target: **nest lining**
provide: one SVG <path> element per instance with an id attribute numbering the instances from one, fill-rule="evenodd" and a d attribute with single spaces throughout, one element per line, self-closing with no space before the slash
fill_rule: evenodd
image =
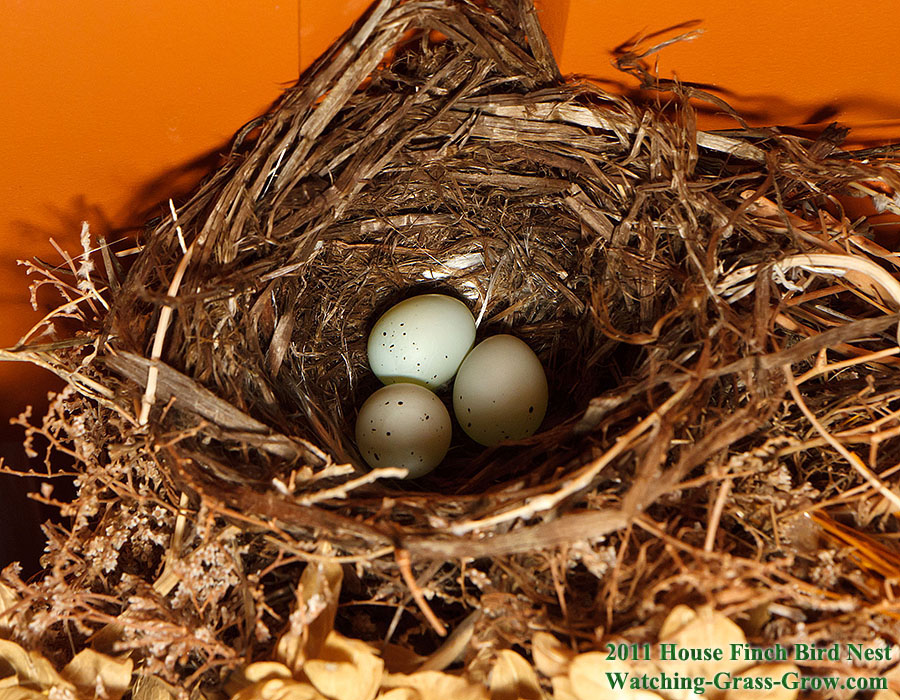
<path id="1" fill-rule="evenodd" d="M 890 465 L 896 464 L 896 296 L 883 276 L 895 259 L 872 241 L 864 223 L 842 219 L 839 197 L 861 187 L 887 205 L 898 184 L 897 160 L 883 151 L 851 155 L 836 149 L 833 131 L 814 143 L 767 128 L 716 134 L 697 133 L 686 87 L 662 110 L 561 79 L 529 4 L 498 0 L 480 8 L 463 2 L 382 1 L 311 69 L 271 113 L 241 132 L 227 161 L 187 203 L 148 231 L 125 278 L 108 248 L 95 269 L 36 270 L 72 301 L 58 313 L 82 324 L 72 340 L 22 346 L 9 354 L 47 366 L 71 381 L 41 426 L 29 428 L 75 460 L 80 490 L 69 527 L 48 528 L 47 574 L 34 585 L 6 576 L 30 602 L 16 632 L 28 645 L 65 655 L 52 641 L 65 633 L 85 640 L 107 623 L 124 625 L 119 647 L 140 650 L 147 664 L 174 681 L 213 677 L 264 651 L 285 621 L 304 562 L 330 559 L 355 572 L 338 623 L 358 637 L 391 637 L 424 651 L 444 628 L 480 608 L 477 649 L 527 646 L 531 628 L 561 632 L 589 644 L 606 630 L 640 640 L 652 637 L 673 604 L 711 601 L 738 618 L 771 604 L 800 611 L 794 618 L 769 614 L 752 632 L 758 641 L 791 639 L 800 620 L 825 638 L 893 638 L 897 631 L 881 586 L 897 569 L 885 563 L 878 532 L 893 531 Z M 509 331 L 528 341 L 548 370 L 552 406 L 540 433 L 518 444 L 484 450 L 458 437 L 443 467 L 415 483 L 383 479 L 365 468 L 352 443 L 354 411 L 377 384 L 365 366 L 366 331 L 387 306 L 420 291 L 441 291 L 464 298 L 480 319 L 479 336 Z"/>

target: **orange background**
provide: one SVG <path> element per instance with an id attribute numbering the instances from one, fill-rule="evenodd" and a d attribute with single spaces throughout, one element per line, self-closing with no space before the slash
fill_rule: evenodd
<path id="1" fill-rule="evenodd" d="M 160 202 L 188 191 L 213 164 L 239 126 L 268 108 L 288 83 L 365 9 L 366 0 L 190 0 L 28 0 L 3 0 L 0 27 L 0 85 L 3 91 L 0 150 L 0 346 L 11 346 L 39 316 L 30 310 L 26 279 L 15 258 L 35 256 L 59 262 L 47 239 L 53 237 L 65 248 L 76 253 L 80 220 L 88 219 L 95 234 L 110 235 L 166 211 Z M 725 97 L 756 124 L 840 121 L 855 127 L 856 141 L 887 141 L 900 136 L 899 13 L 886 11 L 884 5 L 826 0 L 759 0 L 751 5 L 736 5 L 714 0 L 540 0 L 541 17 L 564 73 L 591 74 L 616 91 L 636 85 L 610 65 L 613 49 L 632 38 L 693 21 L 706 32 L 701 38 L 667 48 L 654 59 L 660 76 L 713 84 L 726 91 Z M 0 391 L 7 416 L 15 415 L 29 402 L 40 402 L 53 382 L 45 373 L 25 365 L 0 364 Z M 707 128 L 732 125 L 713 114 L 701 123 Z"/>

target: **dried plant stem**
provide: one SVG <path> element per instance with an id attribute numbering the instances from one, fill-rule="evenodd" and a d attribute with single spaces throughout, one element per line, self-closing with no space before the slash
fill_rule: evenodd
<path id="1" fill-rule="evenodd" d="M 804 401 L 800 393 L 790 366 L 786 365 L 783 369 L 783 373 L 792 396 L 797 405 L 819 434 L 836 450 L 840 453 L 861 476 L 879 493 L 891 503 L 900 511 L 900 497 L 883 484 L 862 461 L 859 457 L 851 452 L 829 433 L 808 407 Z"/>
<path id="2" fill-rule="evenodd" d="M 55 317 L 63 316 L 69 311 L 78 308 L 81 303 L 96 296 L 100 292 L 106 291 L 106 287 L 99 290 L 93 289 L 77 297 L 70 300 L 49 312 L 30 328 L 28 332 L 22 337 L 16 345 L 16 347 L 23 347 L 28 344 L 28 340 L 42 329 L 46 328 L 46 324 Z"/>
<path id="3" fill-rule="evenodd" d="M 404 549 L 396 549 L 394 552 L 395 559 L 401 574 L 418 607 L 436 633 L 442 637 L 447 635 L 447 631 L 445 626 L 437 617 L 432 610 L 427 601 L 412 572 L 410 556 L 408 551 Z"/>
<path id="4" fill-rule="evenodd" d="M 186 492 L 182 492 L 180 497 L 178 513 L 171 539 L 167 548 L 162 572 L 159 577 L 153 584 L 153 589 L 162 596 L 167 596 L 178 582 L 179 578 L 173 568 L 175 560 L 182 547 L 187 520 L 185 509 L 188 507 L 189 497 Z"/>
<path id="5" fill-rule="evenodd" d="M 848 185 L 854 189 L 872 198 L 883 206 L 887 210 L 895 214 L 900 214 L 900 199 L 895 195 L 893 199 L 886 197 L 881 193 L 876 191 L 862 183 L 853 182 Z"/>
<path id="6" fill-rule="evenodd" d="M 392 554 L 396 550 L 393 545 L 386 546 L 358 555 L 336 555 L 332 554 L 326 555 L 308 551 L 298 547 L 292 539 L 281 539 L 268 534 L 265 539 L 267 543 L 277 549 L 293 555 L 297 560 L 317 562 L 323 562 L 342 564 L 353 564 L 361 562 L 369 562 Z"/>
<path id="7" fill-rule="evenodd" d="M 406 468 L 387 467 L 372 470 L 356 478 L 334 487 L 316 492 L 307 496 L 303 496 L 296 499 L 296 504 L 306 506 L 331 500 L 346 498 L 351 491 L 364 485 L 372 483 L 380 479 L 397 478 L 405 478 L 409 472 Z"/>
<path id="8" fill-rule="evenodd" d="M 871 362 L 876 362 L 885 358 L 900 354 L 900 346 L 898 346 L 859 355 L 859 356 L 831 363 L 825 362 L 823 357 L 820 356 L 813 368 L 796 378 L 796 383 L 799 385 L 819 375 Z"/>
<path id="9" fill-rule="evenodd" d="M 169 303 L 165 303 L 161 309 L 152 347 L 146 387 L 142 400 L 141 410 L 138 421 L 140 425 L 146 425 L 148 420 L 150 411 L 155 401 L 156 389 L 159 371 L 157 364 L 161 358 L 167 332 L 173 312 L 173 306 Z M 184 252 L 167 291 L 167 297 L 173 300 L 177 297 L 178 291 L 194 251 L 195 241 L 193 241 Z"/>
<path id="10" fill-rule="evenodd" d="M 554 102 L 550 103 L 533 103 L 525 106 L 496 104 L 476 102 L 474 106 L 481 113 L 510 118 L 540 122 L 549 122 L 560 121 L 587 127 L 626 134 L 635 133 L 637 129 L 630 120 L 619 117 L 613 113 L 605 113 L 575 104 Z M 697 145 L 719 152 L 754 161 L 762 162 L 766 159 L 763 151 L 741 140 L 704 132 L 696 132 Z"/>
<path id="11" fill-rule="evenodd" d="M 657 424 L 668 411 L 677 406 L 687 393 L 693 389 L 692 384 L 685 384 L 670 396 L 661 406 L 616 440 L 613 446 L 601 456 L 583 467 L 574 477 L 564 482 L 561 488 L 554 492 L 541 495 L 528 500 L 523 505 L 490 517 L 461 522 L 450 527 L 450 531 L 456 535 L 461 535 L 480 529 L 488 528 L 517 519 L 529 519 L 539 513 L 551 509 L 568 497 L 588 487 L 593 480 L 605 467 L 632 445 L 637 438 Z"/>
<path id="12" fill-rule="evenodd" d="M 704 551 L 711 552 L 714 548 L 715 540 L 722 514 L 726 505 L 733 481 L 731 478 L 726 478 L 720 484 L 717 494 L 710 516 L 704 544 Z"/>
<path id="13" fill-rule="evenodd" d="M 849 271 L 856 271 L 866 276 L 883 289 L 894 303 L 895 308 L 900 308 L 900 283 L 887 270 L 868 259 L 860 256 L 825 253 L 811 253 L 788 256 L 772 264 L 772 268 L 782 275 L 789 270 L 797 268 L 817 273 L 836 274 L 844 274 Z M 769 264 L 748 266 L 734 271 L 724 278 L 717 286 L 717 293 L 727 293 L 732 303 L 751 291 L 746 282 Z"/>
<path id="14" fill-rule="evenodd" d="M 778 567 L 777 564 L 746 559 L 730 555 L 733 564 L 749 570 L 770 584 L 781 580 L 783 587 L 793 587 L 809 596 L 810 601 L 836 602 L 842 599 L 849 601 L 853 600 L 851 596 L 841 595 L 810 584 Z M 634 519 L 635 525 L 651 533 L 662 540 L 669 546 L 687 553 L 700 559 L 713 560 L 719 560 L 722 555 L 716 552 L 709 553 L 700 548 L 693 546 L 666 532 L 664 526 L 654 521 L 644 513 Z M 821 609 L 828 609 L 824 603 Z"/>
<path id="15" fill-rule="evenodd" d="M 473 637 L 475 625 L 482 616 L 482 610 L 475 610 L 456 626 L 445 642 L 422 662 L 416 671 L 441 671 L 448 667 L 462 655 Z"/>

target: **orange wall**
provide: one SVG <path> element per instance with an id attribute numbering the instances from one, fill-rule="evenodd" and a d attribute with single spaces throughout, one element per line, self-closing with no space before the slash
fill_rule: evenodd
<path id="1" fill-rule="evenodd" d="M 209 169 L 208 153 L 218 153 L 242 124 L 266 109 L 298 72 L 297 2 L 265 0 L 127 0 L 7 0 L 0 5 L 0 83 L 3 93 L 0 114 L 0 317 L 0 346 L 12 346 L 40 315 L 30 311 L 27 281 L 15 258 L 37 256 L 52 262 L 60 259 L 47 241 L 52 236 L 70 252 L 76 252 L 81 219 L 88 219 L 97 233 L 140 224 L 149 214 L 161 213 L 156 203 L 189 188 Z M 40 401 L 53 382 L 47 373 L 23 364 L 0 363 L 0 391 L 6 415 L 16 415 L 27 401 Z M 0 433 L 8 429 L 2 419 Z"/>
<path id="2" fill-rule="evenodd" d="M 636 81 L 612 66 L 615 48 L 643 35 L 660 34 L 640 42 L 646 48 L 690 29 L 704 30 L 700 38 L 672 45 L 648 59 L 662 77 L 710 84 L 754 125 L 826 123 L 836 120 L 855 127 L 852 136 L 857 143 L 874 139 L 882 143 L 900 136 L 900 11 L 892 11 L 890 3 L 848 3 L 843 0 L 759 0 L 750 6 L 711 0 L 535 0 L 540 16 L 563 73 L 589 75 L 617 91 L 636 87 Z M 366 0 L 342 0 L 330 4 L 319 0 L 299 0 L 301 23 L 300 65 L 308 65 L 346 28 L 348 19 L 359 15 L 370 3 Z M 700 117 L 704 128 L 731 128 L 734 122 L 710 115 Z"/>
<path id="3" fill-rule="evenodd" d="M 14 259 L 31 256 L 59 260 L 47 241 L 51 235 L 69 250 L 76 251 L 79 222 L 86 217 L 98 233 L 135 225 L 161 210 L 157 203 L 190 188 L 206 171 L 234 131 L 269 105 L 286 85 L 362 12 L 368 0 L 38 0 L 4 1 L 0 26 L 0 84 L 3 94 L 0 116 L 0 318 L 0 346 L 12 345 L 38 316 L 29 309 L 26 281 Z M 839 3 L 835 0 L 762 0 L 743 6 L 712 0 L 539 0 L 540 13 L 564 72 L 592 74 L 603 80 L 628 82 L 609 65 L 613 49 L 636 34 L 657 31 L 692 19 L 707 31 L 700 39 L 665 49 L 658 59 L 660 75 L 713 83 L 731 91 L 730 100 L 756 123 L 804 123 L 816 115 L 866 127 L 856 133 L 881 140 L 900 137 L 900 73 L 897 69 L 900 14 L 883 3 Z M 27 401 L 39 400 L 51 383 L 46 374 L 24 365 L 0 364 L 0 393 L 7 415 L 17 414 Z"/>
<path id="4" fill-rule="evenodd" d="M 638 3 L 624 0 L 570 0 L 563 43 L 556 50 L 563 72 L 591 74 L 616 83 L 634 84 L 610 65 L 613 48 L 641 34 L 649 34 L 688 22 L 705 33 L 697 39 L 672 45 L 647 60 L 656 63 L 659 76 L 709 84 L 724 90 L 718 93 L 756 125 L 826 123 L 836 120 L 855 127 L 852 136 L 857 142 L 873 139 L 883 142 L 900 137 L 900 13 L 892 3 L 846 2 L 842 0 L 757 0 L 751 4 L 731 3 L 720 0 L 655 0 Z M 641 43 L 645 48 L 688 30 L 673 29 Z M 700 126 L 730 128 L 735 122 L 706 117 Z"/>

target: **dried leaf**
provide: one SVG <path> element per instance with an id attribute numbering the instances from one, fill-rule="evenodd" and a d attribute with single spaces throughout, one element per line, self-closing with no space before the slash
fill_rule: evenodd
<path id="1" fill-rule="evenodd" d="M 536 668 L 543 675 L 550 678 L 567 675 L 570 661 L 577 655 L 574 651 L 564 644 L 551 634 L 546 632 L 537 632 L 532 639 L 532 654 Z"/>
<path id="2" fill-rule="evenodd" d="M 890 693 L 895 693 L 897 692 L 890 689 L 895 688 L 900 688 L 900 665 L 895 665 L 882 674 L 889 687 L 881 692 Z M 875 693 L 872 700 L 900 700 L 900 693 L 897 693 L 897 697 L 893 697 L 888 695 L 880 699 L 878 697 L 878 693 Z"/>
<path id="3" fill-rule="evenodd" d="M 254 683 L 274 678 L 292 678 L 291 671 L 285 665 L 278 662 L 257 662 L 249 665 L 243 669 L 243 676 L 249 683 Z"/>
<path id="4" fill-rule="evenodd" d="M 383 688 L 406 688 L 415 690 L 423 699 L 432 700 L 488 700 L 487 688 L 479 684 L 474 684 L 463 678 L 448 673 L 436 671 L 422 671 L 411 674 L 387 674 L 382 681 Z"/>
<path id="5" fill-rule="evenodd" d="M 47 696 L 43 693 L 16 685 L 9 688 L 0 688 L 0 700 L 46 700 Z"/>
<path id="6" fill-rule="evenodd" d="M 8 617 L 6 613 L 14 607 L 19 602 L 19 598 L 15 591 L 7 585 L 0 582 L 0 630 L 8 630 L 10 625 Z"/>
<path id="7" fill-rule="evenodd" d="M 96 694 L 102 697 L 119 698 L 130 688 L 133 663 L 129 658 L 119 659 L 105 655 L 88 648 L 81 651 L 63 668 L 61 675 L 80 689 Z"/>
<path id="8" fill-rule="evenodd" d="M 462 656 L 468 647 L 474 633 L 475 625 L 481 616 L 481 610 L 476 610 L 465 618 L 460 624 L 456 626 L 452 633 L 438 649 L 424 660 L 418 670 L 444 670 Z"/>
<path id="9" fill-rule="evenodd" d="M 273 679 L 293 679 L 293 674 L 283 663 L 268 661 L 263 661 L 250 664 L 233 672 L 224 686 L 224 691 L 229 695 L 233 695 L 252 685 Z"/>
<path id="10" fill-rule="evenodd" d="M 572 691 L 577 700 L 661 700 L 661 696 L 652 692 L 638 689 L 632 690 L 626 686 L 619 689 L 613 689 L 607 677 L 607 673 L 621 673 L 625 671 L 621 663 L 609 662 L 605 653 L 597 652 L 589 652 L 576 656 L 571 663 L 569 670 L 569 677 Z"/>
<path id="11" fill-rule="evenodd" d="M 178 696 L 176 689 L 168 683 L 154 675 L 149 675 L 139 674 L 133 686 L 132 695 L 132 700 L 175 700 Z"/>
<path id="12" fill-rule="evenodd" d="M 290 626 L 278 642 L 275 655 L 277 660 L 283 662 L 296 676 L 307 659 L 317 656 L 324 641 L 332 630 L 341 586 L 343 573 L 340 565 L 332 562 L 310 562 L 302 573 L 297 592 L 297 605 L 290 618 Z"/>
<path id="13" fill-rule="evenodd" d="M 661 627 L 659 633 L 659 638 L 664 639 L 672 636 L 679 630 L 697 618 L 697 614 L 695 610 L 686 605 L 676 605 L 668 614 Z"/>
<path id="14" fill-rule="evenodd" d="M 72 688 L 70 684 L 62 679 L 48 660 L 36 652 L 29 652 L 13 642 L 0 639 L 0 660 L 6 663 L 18 679 L 19 683 L 44 689 L 55 687 L 67 687 Z"/>
<path id="15" fill-rule="evenodd" d="M 247 687 L 231 696 L 232 700 L 329 700 L 307 683 L 281 678 L 274 678 Z"/>
<path id="16" fill-rule="evenodd" d="M 381 649 L 381 656 L 385 663 L 386 670 L 391 673 L 411 673 L 420 668 L 422 663 L 426 657 L 421 656 L 411 649 L 397 644 L 389 644 L 384 645 Z"/>
<path id="17" fill-rule="evenodd" d="M 373 700 L 379 689 L 384 669 L 384 663 L 369 645 L 361 641 L 347 638 L 332 630 L 321 647 L 318 658 L 308 660 L 303 667 L 303 671 L 318 691 L 327 696 L 336 700 Z"/>
<path id="18" fill-rule="evenodd" d="M 542 700 L 544 696 L 533 668 L 522 656 L 511 650 L 501 650 L 498 655 L 495 663 L 491 671 L 489 684 L 490 688 L 491 700 Z"/>
<path id="19" fill-rule="evenodd" d="M 551 683 L 553 691 L 553 700 L 579 700 L 575 694 L 570 680 L 567 674 L 566 675 L 555 676 L 551 679 Z"/>
<path id="20" fill-rule="evenodd" d="M 692 617 L 677 606 L 662 626 L 660 638 L 660 655 L 664 644 L 673 644 L 679 650 L 692 649 L 703 651 L 718 650 L 728 650 L 730 644 L 745 644 L 746 638 L 742 629 L 727 617 L 707 606 L 698 609 Z M 700 676 L 711 678 L 720 671 L 737 672 L 749 667 L 753 664 L 741 659 L 732 659 L 728 653 L 723 653 L 721 660 L 701 658 L 697 659 L 657 661 L 657 666 L 668 675 L 677 673 L 684 677 L 696 677 Z M 722 696 L 723 691 L 710 687 L 705 694 L 711 700 Z"/>
<path id="21" fill-rule="evenodd" d="M 790 689 L 780 686 L 776 686 L 768 690 L 736 688 L 725 691 L 724 700 L 795 700 L 798 696 L 799 691 L 795 689 Z M 799 675 L 800 671 L 795 665 L 786 663 L 762 664 L 740 672 L 741 679 L 757 678 L 762 679 L 766 678 L 779 679 L 786 673 L 793 672 Z"/>
<path id="22" fill-rule="evenodd" d="M 416 691 L 410 688 L 394 688 L 378 695 L 377 700 L 422 700 L 421 695 Z"/>
<path id="23" fill-rule="evenodd" d="M 115 646 L 124 639 L 125 626 L 119 622 L 113 622 L 105 625 L 96 632 L 90 636 L 89 641 L 90 647 L 96 651 L 110 655 L 115 655 Z"/>
<path id="24" fill-rule="evenodd" d="M 872 697 L 872 700 L 900 700 L 900 696 L 894 690 L 887 689 L 877 691 Z"/>

